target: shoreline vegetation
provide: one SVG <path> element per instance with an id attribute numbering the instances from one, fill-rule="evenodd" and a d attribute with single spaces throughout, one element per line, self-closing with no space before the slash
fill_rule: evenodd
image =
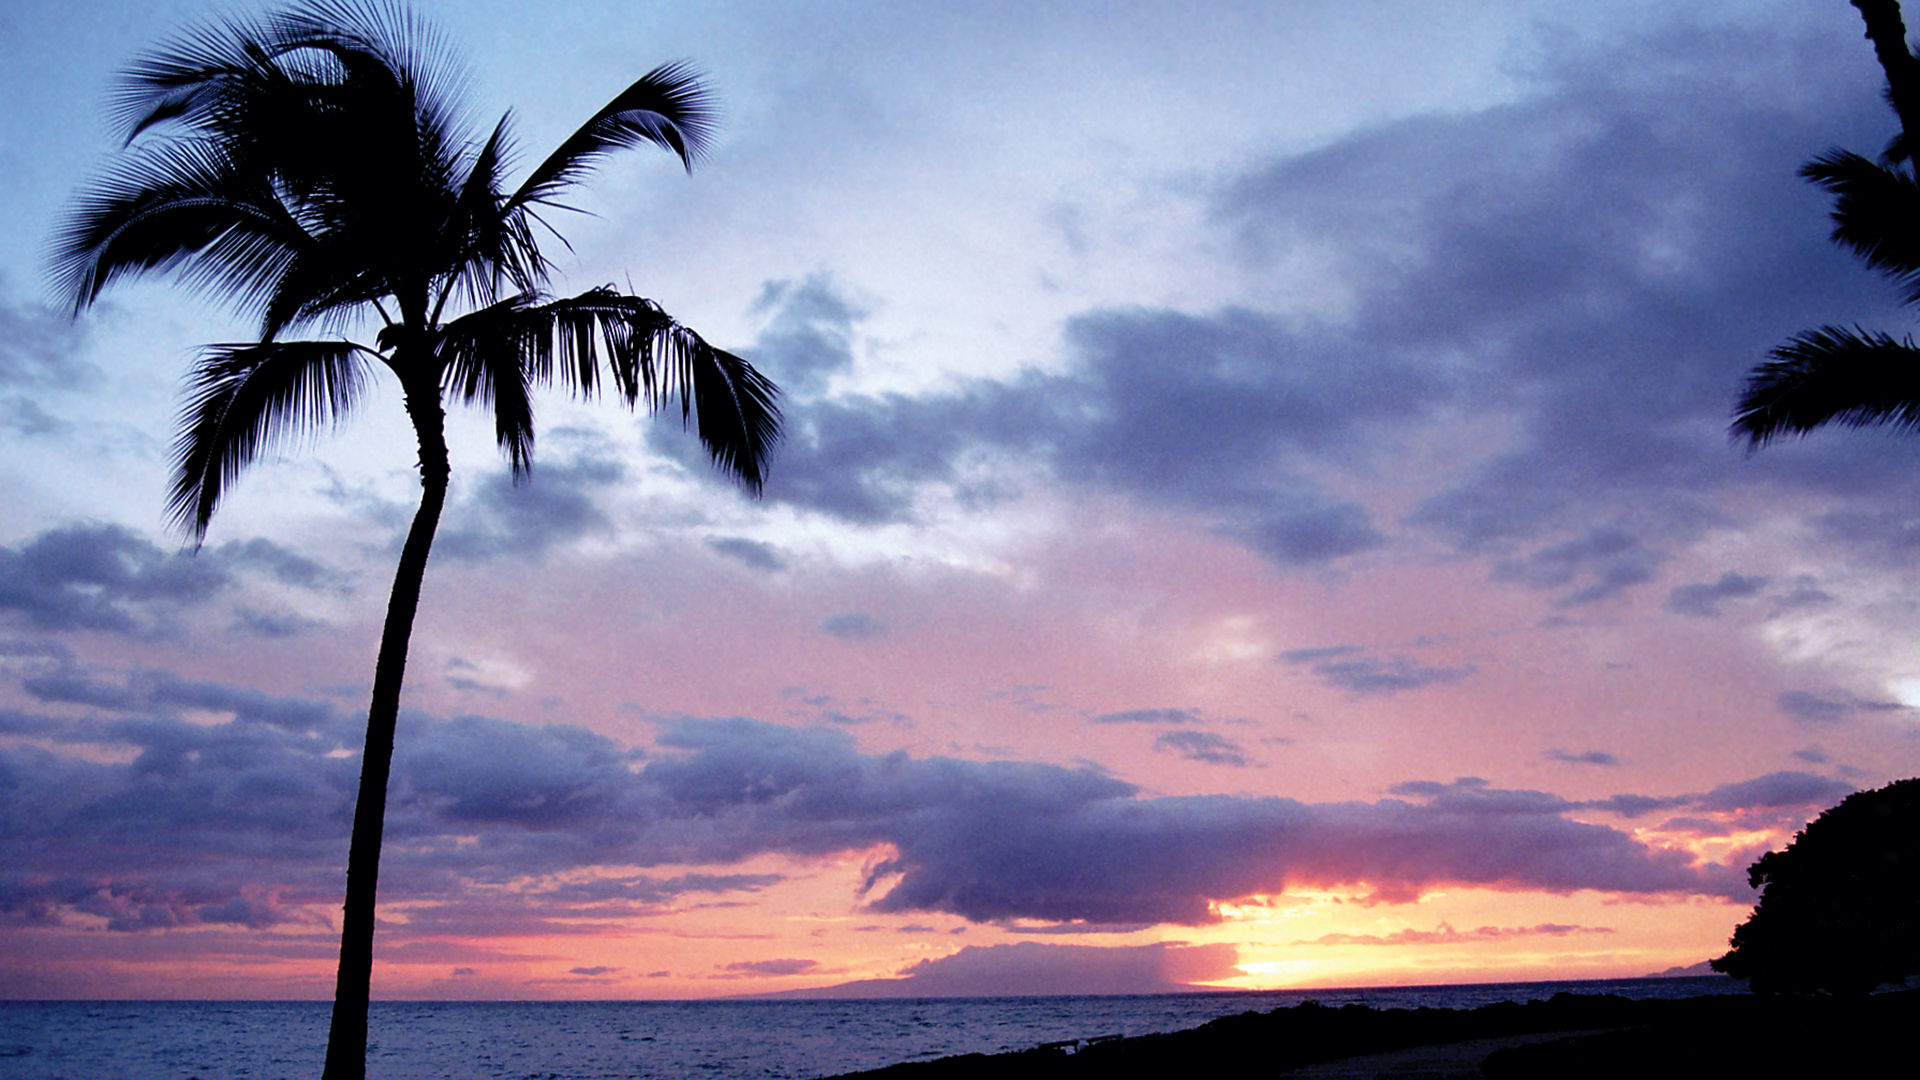
<path id="1" fill-rule="evenodd" d="M 1109 1036 L 1055 1043 L 1013 1053 L 961 1055 L 839 1075 L 834 1080 L 941 1080 L 1103 1077 L 1129 1072 L 1166 1075 L 1256 1062 L 1263 1072 L 1322 1080 L 1351 1077 L 1449 1078 L 1598 1077 L 1692 1073 L 1754 1077 L 1865 1075 L 1878 1063 L 1908 1058 L 1915 1019 L 1920 1019 L 1920 990 L 1902 990 L 1861 997 L 1775 997 L 1740 993 L 1657 1000 L 1570 993 L 1524 1003 L 1501 1002 L 1469 1009 L 1326 1006 L 1315 1002 L 1227 1016 L 1184 1031 L 1132 1037 Z"/>

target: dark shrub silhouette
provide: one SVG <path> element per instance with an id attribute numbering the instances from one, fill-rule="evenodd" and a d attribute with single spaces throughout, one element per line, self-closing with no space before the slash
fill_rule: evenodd
<path id="1" fill-rule="evenodd" d="M 1734 931 L 1731 951 L 1711 962 L 1714 970 L 1747 980 L 1756 992 L 1858 994 L 1920 972 L 1920 779 L 1907 779 L 1873 791 L 1855 793 L 1808 824 L 1784 850 L 1766 854 L 1750 867 L 1749 881 L 1763 892 L 1749 919 Z"/>

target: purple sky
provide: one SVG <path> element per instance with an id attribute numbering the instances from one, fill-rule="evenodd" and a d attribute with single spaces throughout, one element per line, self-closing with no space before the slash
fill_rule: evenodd
<path id="1" fill-rule="evenodd" d="M 643 71 L 684 56 L 704 67 L 727 108 L 720 144 L 691 178 L 663 154 L 630 153 L 594 173 L 555 256 L 560 289 L 627 286 L 768 371 L 784 388 L 789 437 L 757 502 L 717 478 L 676 423 L 545 398 L 533 482 L 513 487 L 482 417 L 454 421 L 455 478 L 416 630 L 388 824 L 375 993 L 403 997 L 702 997 L 903 978 L 918 992 L 1309 985 L 1634 975 L 1715 956 L 1751 903 L 1744 866 L 1843 795 L 1920 767 L 1917 446 L 1890 433 L 1828 433 L 1747 456 L 1725 434 L 1743 373 L 1794 332 L 1827 323 L 1909 333 L 1895 290 L 1827 241 L 1826 201 L 1794 171 L 1832 145 L 1876 154 L 1895 130 L 1857 14 L 1843 3 L 1408 3 L 1204 5 L 688 4 L 418 4 L 467 64 L 476 126 L 512 107 L 526 165 Z M 208 8 L 76 2 L 0 12 L 0 177 L 0 722 L 0 996 L 326 996 L 371 661 L 398 541 L 417 493 L 398 396 L 387 387 L 346 430 L 258 465 L 233 491 L 197 556 L 161 528 L 177 384 L 196 345 L 246 333 L 230 310 L 166 281 L 120 288 L 78 322 L 51 308 L 41 252 L 71 195 L 117 148 L 104 107 L 116 69 Z"/>

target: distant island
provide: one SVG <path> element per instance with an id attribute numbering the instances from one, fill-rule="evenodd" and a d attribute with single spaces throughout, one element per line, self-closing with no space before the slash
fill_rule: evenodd
<path id="1" fill-rule="evenodd" d="M 1649 978 L 1682 978 L 1716 976 L 1720 974 L 1712 970 L 1710 960 L 1703 960 L 1694 964 L 1678 967 L 1672 967 L 1643 977 Z"/>

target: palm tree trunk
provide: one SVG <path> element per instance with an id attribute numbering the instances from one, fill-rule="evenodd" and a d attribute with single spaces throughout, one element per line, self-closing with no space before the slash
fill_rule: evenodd
<path id="1" fill-rule="evenodd" d="M 416 614 L 429 552 L 445 501 L 450 470 L 438 384 L 419 385 L 403 383 L 407 408 L 419 441 L 422 499 L 404 543 L 392 588 L 375 669 L 361 775 L 350 841 L 339 966 L 323 1080 L 364 1080 L 377 883 L 384 816 L 399 704 L 412 626 Z"/>
<path id="2" fill-rule="evenodd" d="M 1909 49 L 1898 0 L 1851 0 L 1862 16 L 1866 29 L 1866 36 L 1874 45 L 1876 54 L 1888 81 L 1888 97 L 1902 124 L 1909 154 L 1920 155 L 1920 63 Z"/>

